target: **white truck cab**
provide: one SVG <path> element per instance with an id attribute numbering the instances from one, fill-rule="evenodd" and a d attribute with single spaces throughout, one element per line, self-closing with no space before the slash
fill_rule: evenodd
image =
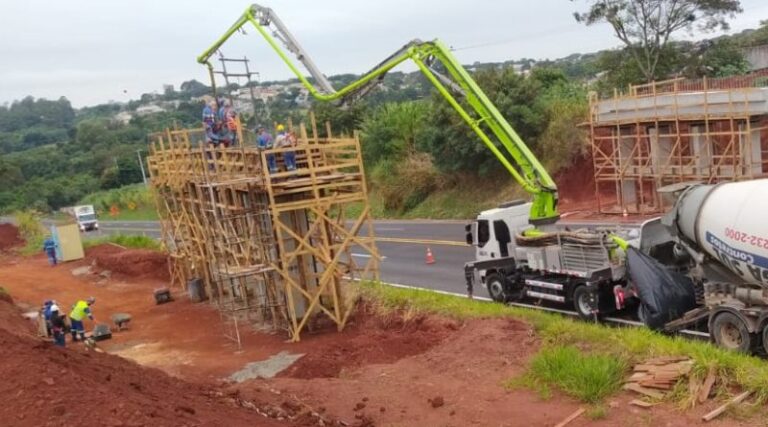
<path id="1" fill-rule="evenodd" d="M 636 229 L 633 237 L 625 230 L 570 230 L 566 225 L 554 224 L 538 228 L 532 233 L 525 233 L 535 228 L 529 223 L 530 202 L 515 201 L 481 212 L 473 222 L 466 226 L 466 241 L 475 247 L 475 260 L 465 264 L 465 277 L 467 281 L 468 293 L 472 294 L 475 283 L 484 286 L 493 300 L 501 302 L 516 301 L 527 299 L 557 304 L 572 304 L 581 317 L 590 318 L 598 313 L 623 309 L 626 289 L 625 270 L 623 251 L 609 236 L 618 236 L 625 240 L 638 236 Z"/>
<path id="2" fill-rule="evenodd" d="M 73 208 L 75 218 L 79 228 L 81 232 L 84 232 L 94 230 L 98 230 L 99 226 L 94 207 L 93 205 L 80 205 Z"/>

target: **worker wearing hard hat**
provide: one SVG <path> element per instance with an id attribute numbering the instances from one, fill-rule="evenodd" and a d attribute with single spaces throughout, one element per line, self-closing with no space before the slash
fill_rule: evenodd
<path id="1" fill-rule="evenodd" d="M 261 150 L 273 149 L 273 142 L 272 135 L 266 131 L 265 127 L 261 125 L 258 126 L 257 147 Z M 265 155 L 266 156 L 269 172 L 273 173 L 277 172 L 277 167 L 276 162 L 275 155 L 271 153 Z"/>
<path id="2" fill-rule="evenodd" d="M 74 342 L 78 341 L 77 335 L 79 334 L 81 340 L 85 341 L 85 330 L 83 321 L 86 316 L 92 321 L 94 321 L 94 319 L 91 307 L 95 302 L 95 297 L 90 297 L 84 301 L 83 300 L 77 301 L 69 315 L 72 338 Z"/>
<path id="3" fill-rule="evenodd" d="M 291 133 L 286 133 L 283 125 L 279 124 L 277 127 L 278 135 L 275 140 L 275 144 L 277 148 L 282 148 L 295 147 L 296 141 L 295 136 Z M 292 171 L 296 169 L 295 155 L 295 151 L 285 151 L 283 154 L 283 160 L 287 171 Z"/>
<path id="4" fill-rule="evenodd" d="M 53 339 L 54 344 L 61 347 L 65 347 L 65 327 L 64 316 L 60 313 L 59 308 L 55 301 L 50 305 L 50 318 L 51 332 Z"/>

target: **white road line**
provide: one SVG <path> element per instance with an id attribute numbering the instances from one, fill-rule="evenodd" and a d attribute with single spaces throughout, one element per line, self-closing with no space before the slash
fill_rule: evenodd
<path id="1" fill-rule="evenodd" d="M 351 253 L 351 256 L 355 257 L 370 258 L 373 256 L 369 254 L 357 253 Z M 386 256 L 381 256 L 382 261 L 383 260 L 387 258 Z"/>

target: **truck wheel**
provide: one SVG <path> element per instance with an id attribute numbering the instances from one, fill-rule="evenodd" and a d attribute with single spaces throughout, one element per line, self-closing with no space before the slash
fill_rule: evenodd
<path id="1" fill-rule="evenodd" d="M 573 297 L 573 305 L 579 317 L 585 320 L 590 320 L 594 319 L 593 308 L 594 305 L 597 300 L 597 295 L 595 291 L 584 285 L 580 285 L 574 290 Z"/>
<path id="2" fill-rule="evenodd" d="M 762 346 L 766 354 L 768 354 L 768 325 L 767 323 L 764 327 L 762 334 Z"/>
<path id="3" fill-rule="evenodd" d="M 737 316 L 728 312 L 724 312 L 717 315 L 712 324 L 712 329 L 710 332 L 717 345 L 726 349 L 746 353 L 750 353 L 752 346 L 752 337 L 747 328 L 746 324 Z"/>
<path id="4" fill-rule="evenodd" d="M 505 290 L 504 279 L 499 275 L 494 273 L 487 276 L 486 279 L 486 285 L 490 296 L 493 301 L 505 303 L 507 300 L 507 296 Z"/>

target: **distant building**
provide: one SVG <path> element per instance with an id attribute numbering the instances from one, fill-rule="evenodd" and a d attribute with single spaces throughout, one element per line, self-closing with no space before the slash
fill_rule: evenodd
<path id="1" fill-rule="evenodd" d="M 175 92 L 174 87 L 174 85 L 170 84 L 165 84 L 161 87 L 163 87 L 163 93 L 165 93 L 166 94 Z"/>
<path id="2" fill-rule="evenodd" d="M 128 124 L 133 117 L 133 113 L 126 111 L 122 111 L 113 116 L 112 120 L 123 125 Z"/>
<path id="3" fill-rule="evenodd" d="M 136 114 L 140 116 L 145 116 L 147 115 L 161 113 L 167 111 L 158 105 L 150 104 L 141 106 L 136 109 Z"/>

